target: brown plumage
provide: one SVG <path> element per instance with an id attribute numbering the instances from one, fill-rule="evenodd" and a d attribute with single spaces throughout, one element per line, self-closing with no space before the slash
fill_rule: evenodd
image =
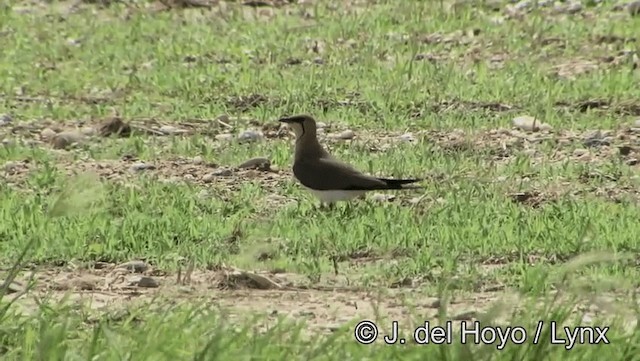
<path id="1" fill-rule="evenodd" d="M 294 177 L 299 180 L 301 184 L 312 192 L 324 203 L 332 203 L 357 197 L 368 191 L 379 190 L 414 189 L 421 187 L 404 185 L 417 182 L 422 179 L 394 179 L 373 177 L 363 174 L 349 165 L 338 160 L 328 153 L 317 140 L 316 123 L 313 117 L 306 115 L 296 115 L 296 116 L 281 118 L 280 122 L 286 123 L 294 132 L 296 136 L 295 153 L 293 168 Z"/>

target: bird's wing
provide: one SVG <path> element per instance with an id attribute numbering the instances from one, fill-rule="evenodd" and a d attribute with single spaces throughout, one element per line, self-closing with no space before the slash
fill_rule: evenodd
<path id="1" fill-rule="evenodd" d="M 293 167 L 294 174 L 299 181 L 306 187 L 316 190 L 363 190 L 386 189 L 388 186 L 386 182 L 377 178 L 363 174 L 352 167 L 335 159 L 325 158 L 310 161 L 306 160 L 296 161 Z"/>

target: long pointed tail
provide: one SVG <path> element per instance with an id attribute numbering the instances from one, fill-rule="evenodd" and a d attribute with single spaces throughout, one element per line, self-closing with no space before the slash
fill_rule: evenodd
<path id="1" fill-rule="evenodd" d="M 387 184 L 389 190 L 390 189 L 411 189 L 422 188 L 421 186 L 415 185 L 405 186 L 405 185 L 421 181 L 423 180 L 418 178 L 412 179 L 397 179 L 377 178 L 379 179 Z"/>

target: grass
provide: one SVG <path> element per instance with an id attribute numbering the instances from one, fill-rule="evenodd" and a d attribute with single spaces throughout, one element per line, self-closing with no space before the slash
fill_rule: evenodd
<path id="1" fill-rule="evenodd" d="M 183 8 L 153 13 L 151 2 L 103 5 L 54 2 L 30 5 L 10 1 L 0 9 L 0 95 L 0 112 L 13 120 L 0 128 L 0 173 L 0 260 L 6 285 L 0 293 L 0 352 L 3 359 L 117 360 L 196 359 L 402 359 L 590 359 L 605 351 L 610 359 L 634 360 L 640 344 L 636 327 L 638 276 L 638 178 L 639 132 L 628 129 L 638 116 L 636 42 L 631 40 L 640 29 L 638 18 L 614 10 L 613 2 L 587 3 L 578 15 L 558 14 L 543 6 L 513 19 L 481 2 L 450 8 L 450 2 L 380 1 L 364 6 L 351 2 L 257 8 L 231 3 L 208 10 Z M 357 201 L 331 212 L 316 210 L 316 202 L 291 178 L 292 138 L 271 132 L 280 116 L 307 112 L 328 125 L 324 133 L 356 132 L 354 140 L 321 139 L 335 155 L 372 174 L 427 177 L 424 191 L 397 193 L 395 201 Z M 452 320 L 455 328 L 473 317 L 484 325 L 521 326 L 528 332 L 525 345 L 461 344 L 457 333 L 451 345 L 383 345 L 394 319 L 408 341 L 415 326 Z M 128 123 L 147 129 L 167 125 L 193 131 L 186 135 L 161 136 L 136 132 L 129 138 L 89 136 L 72 149 L 55 149 L 43 139 L 42 131 L 94 127 L 115 112 Z M 609 344 L 578 345 L 569 351 L 551 343 L 550 323 L 607 326 Z M 114 275 L 100 264 L 118 264 L 140 258 L 152 268 L 145 276 L 160 280 L 160 288 L 146 289 L 127 283 L 105 286 Z M 285 289 L 262 290 L 233 283 L 232 267 L 264 274 Z M 220 167 L 233 168 L 252 157 L 267 157 L 277 171 L 238 170 L 205 182 L 204 176 Z M 374 345 L 359 345 L 354 339 L 354 326 L 363 319 L 375 320 L 382 330 Z M 532 133 L 511 128 L 513 117 L 531 115 L 553 126 L 553 131 Z M 34 290 L 15 297 L 7 288 L 12 280 L 26 282 L 28 270 L 36 273 Z M 100 279 L 90 290 L 63 286 L 65 279 Z M 235 140 L 246 129 L 262 129 L 264 138 L 254 143 Z M 605 130 L 608 146 L 584 143 L 594 129 Z M 156 165 L 155 170 L 131 171 L 135 161 Z M 539 320 L 545 323 L 539 343 L 532 343 Z M 193 281 L 175 281 L 186 269 Z M 232 133 L 230 142 L 214 136 Z M 411 132 L 414 142 L 398 138 Z"/>

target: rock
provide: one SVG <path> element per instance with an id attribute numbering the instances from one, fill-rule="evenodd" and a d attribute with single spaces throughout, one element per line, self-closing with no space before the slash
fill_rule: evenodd
<path id="1" fill-rule="evenodd" d="M 580 12 L 583 8 L 582 4 L 578 2 L 573 2 L 566 5 L 557 5 L 555 8 L 556 12 L 560 13 L 571 14 L 575 14 Z"/>
<path id="2" fill-rule="evenodd" d="M 196 156 L 192 158 L 191 162 L 194 164 L 199 165 L 204 163 L 204 160 L 202 156 Z"/>
<path id="3" fill-rule="evenodd" d="M 202 178 L 203 182 L 208 183 L 212 182 L 216 177 L 224 177 L 229 176 L 233 174 L 232 170 L 225 168 L 220 168 L 206 175 Z"/>
<path id="4" fill-rule="evenodd" d="M 167 135 L 185 134 L 189 131 L 182 129 L 169 125 L 165 125 L 161 127 L 160 126 L 159 131 Z"/>
<path id="5" fill-rule="evenodd" d="M 239 165 L 238 168 L 243 169 L 257 169 L 263 171 L 268 171 L 270 170 L 271 162 L 269 159 L 262 157 L 257 157 L 248 160 Z"/>
<path id="6" fill-rule="evenodd" d="M 13 173 L 19 168 L 20 164 L 20 163 L 12 161 L 9 161 L 4 164 L 3 168 L 5 172 L 10 174 Z"/>
<path id="7" fill-rule="evenodd" d="M 587 147 L 597 147 L 605 145 L 610 145 L 613 139 L 610 137 L 605 137 L 603 133 L 599 130 L 598 130 L 587 133 L 583 138 L 583 145 Z"/>
<path id="8" fill-rule="evenodd" d="M 396 197 L 395 195 L 382 193 L 376 193 L 371 196 L 371 199 L 375 201 L 384 202 L 393 201 Z"/>
<path id="9" fill-rule="evenodd" d="M 523 116 L 519 116 L 513 119 L 512 122 L 513 126 L 522 130 L 528 131 L 532 131 L 534 132 L 542 130 L 551 130 L 552 128 L 551 126 L 545 123 L 541 122 L 535 118 L 530 116 L 525 115 Z"/>
<path id="10" fill-rule="evenodd" d="M 215 119 L 220 122 L 228 124 L 230 120 L 230 117 L 226 114 L 222 114 Z"/>
<path id="11" fill-rule="evenodd" d="M 9 124 L 13 122 L 13 118 L 11 115 L 7 114 L 3 114 L 1 115 L 0 116 L 0 126 L 4 126 Z"/>
<path id="12" fill-rule="evenodd" d="M 232 134 L 224 133 L 222 134 L 217 134 L 215 137 L 216 140 L 221 141 L 230 141 L 233 139 L 233 135 Z"/>
<path id="13" fill-rule="evenodd" d="M 317 122 L 316 125 L 317 129 L 323 129 L 327 127 L 327 124 L 323 122 Z"/>
<path id="14" fill-rule="evenodd" d="M 107 119 L 101 123 L 98 127 L 98 132 L 101 136 L 106 137 L 110 136 L 114 134 L 123 137 L 127 137 L 131 135 L 131 129 L 130 125 L 124 122 L 121 118 L 117 117 L 113 117 Z"/>
<path id="15" fill-rule="evenodd" d="M 8 294 L 23 292 L 26 292 L 27 290 L 24 286 L 15 280 L 8 284 L 8 288 L 7 290 Z M 0 279 L 0 285 L 3 285 L 6 281 L 7 280 Z"/>
<path id="16" fill-rule="evenodd" d="M 355 133 L 351 130 L 346 130 L 335 136 L 334 137 L 338 139 L 347 140 L 353 139 L 355 137 Z"/>
<path id="17" fill-rule="evenodd" d="M 262 133 L 262 132 L 254 130 L 246 130 L 244 131 L 238 135 L 238 140 L 242 142 L 255 142 L 260 140 L 264 137 Z"/>
<path id="18" fill-rule="evenodd" d="M 632 127 L 635 128 L 640 128 L 640 118 L 636 119 L 632 124 Z M 640 4 L 640 1 L 639 2 Z"/>
<path id="19" fill-rule="evenodd" d="M 51 139 L 51 143 L 54 149 L 66 149 L 74 145 L 79 144 L 84 140 L 84 136 L 80 133 L 75 131 L 66 131 L 59 133 Z"/>
<path id="20" fill-rule="evenodd" d="M 403 141 L 408 142 L 414 142 L 415 140 L 415 138 L 412 133 L 406 133 L 404 134 L 399 136 L 398 138 Z"/>
<path id="21" fill-rule="evenodd" d="M 143 261 L 139 260 L 131 260 L 133 261 L 126 262 L 116 266 L 116 269 L 126 269 L 132 272 L 139 273 L 143 273 L 148 269 L 148 265 Z"/>
<path id="22" fill-rule="evenodd" d="M 82 127 L 80 130 L 81 133 L 86 136 L 92 136 L 96 134 L 96 129 L 92 127 Z"/>
<path id="23" fill-rule="evenodd" d="M 582 157 L 589 154 L 589 150 L 580 148 L 576 149 L 575 149 L 572 154 L 576 157 Z"/>
<path id="24" fill-rule="evenodd" d="M 53 139 L 56 135 L 57 133 L 53 130 L 50 128 L 46 128 L 41 131 L 40 135 L 43 140 L 49 140 Z"/>
<path id="25" fill-rule="evenodd" d="M 146 170 L 153 170 L 157 168 L 153 165 L 141 162 L 135 164 L 130 167 L 130 170 L 134 172 L 140 172 Z"/>
<path id="26" fill-rule="evenodd" d="M 143 288 L 155 288 L 159 287 L 159 283 L 154 278 L 146 276 L 141 276 L 139 277 L 134 277 L 129 281 L 130 285 L 134 285 Z"/>

